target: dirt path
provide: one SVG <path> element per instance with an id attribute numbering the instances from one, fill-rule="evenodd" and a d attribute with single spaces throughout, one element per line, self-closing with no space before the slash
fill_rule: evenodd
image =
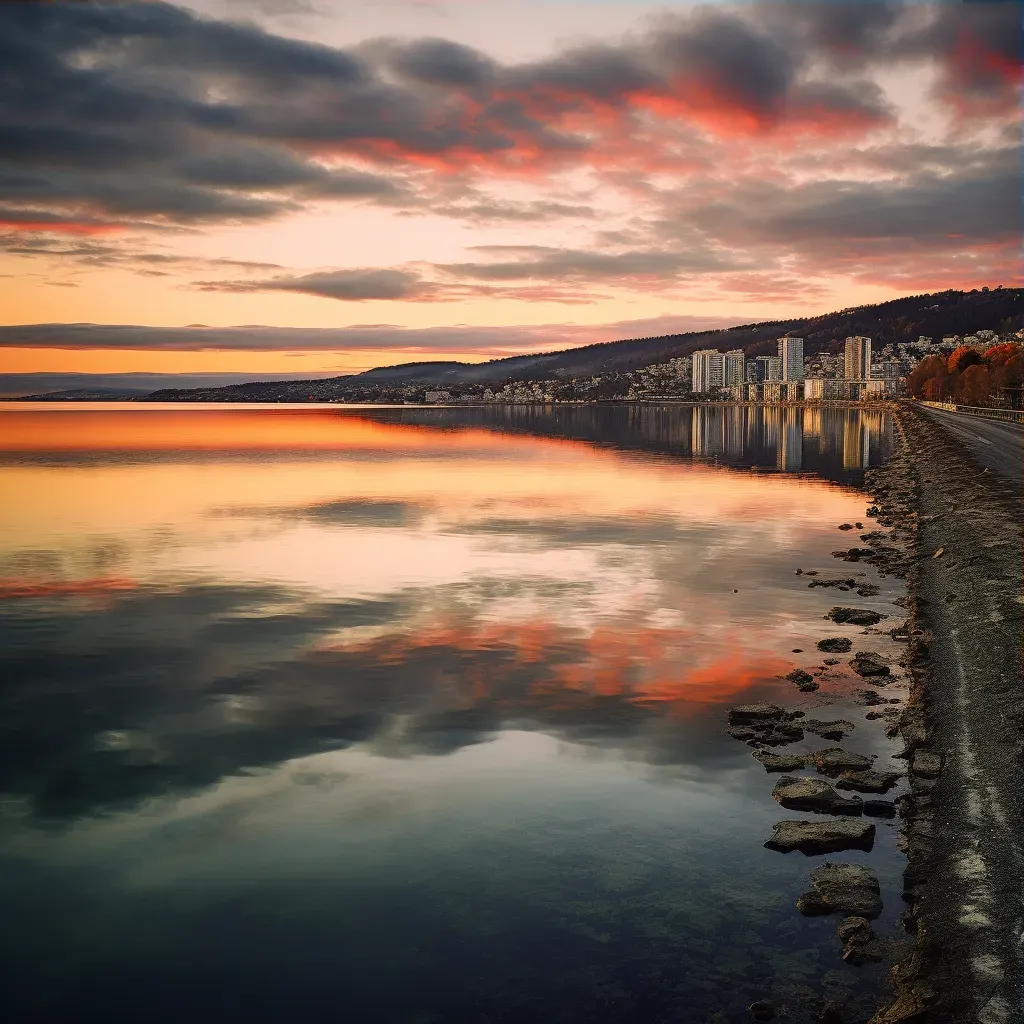
<path id="1" fill-rule="evenodd" d="M 937 1024 L 1016 1024 L 1024 1021 L 1022 990 L 1024 950 L 1024 771 L 1024 697 L 1021 680 L 1022 569 L 1021 532 L 1022 503 L 1018 489 L 974 461 L 961 443 L 936 420 L 907 407 L 896 415 L 900 442 L 889 466 L 871 474 L 868 481 L 882 517 L 903 536 L 905 550 L 893 552 L 893 569 L 907 576 L 912 627 L 909 656 L 915 701 L 900 722 L 911 767 L 912 792 L 904 804 L 909 864 L 905 882 L 909 925 L 917 934 L 917 952 L 896 971 L 897 999 L 874 1019 L 875 1024 L 916 1021 Z"/>

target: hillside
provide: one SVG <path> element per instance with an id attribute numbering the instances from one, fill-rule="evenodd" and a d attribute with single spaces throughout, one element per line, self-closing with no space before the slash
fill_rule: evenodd
<path id="1" fill-rule="evenodd" d="M 743 349 L 748 357 L 775 352 L 776 339 L 787 333 L 805 338 L 806 355 L 840 351 L 847 335 L 870 335 L 878 348 L 890 342 L 913 342 L 921 335 L 936 337 L 952 334 L 966 334 L 985 328 L 1003 332 L 1024 327 L 1024 288 L 999 288 L 988 291 L 953 291 L 904 297 L 880 304 L 857 307 L 814 317 L 765 322 L 722 330 L 615 341 L 541 354 L 511 357 L 475 364 L 455 362 L 420 362 L 377 368 L 352 376 L 296 381 L 256 382 L 217 388 L 165 389 L 147 395 L 148 401 L 285 402 L 324 401 L 367 393 L 385 386 L 494 384 L 518 380 L 548 380 L 622 373 L 706 348 Z"/>

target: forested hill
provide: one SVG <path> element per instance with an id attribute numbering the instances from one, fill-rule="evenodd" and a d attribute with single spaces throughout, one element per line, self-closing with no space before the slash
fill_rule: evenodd
<path id="1" fill-rule="evenodd" d="M 1024 288 L 1000 288 L 988 291 L 954 291 L 905 297 L 880 304 L 857 307 L 810 318 L 799 318 L 740 326 L 725 330 L 672 335 L 609 342 L 535 356 L 520 356 L 478 364 L 424 363 L 378 368 L 357 376 L 352 381 L 466 383 L 520 379 L 564 378 L 622 372 L 685 355 L 702 348 L 743 349 L 748 357 L 775 352 L 777 338 L 788 333 L 805 338 L 805 354 L 840 350 L 847 335 L 870 335 L 877 349 L 893 341 L 914 341 L 921 335 L 936 337 L 953 334 L 966 334 L 979 329 L 1014 330 L 1024 326 Z"/>
<path id="2" fill-rule="evenodd" d="M 787 333 L 805 338 L 805 354 L 840 350 L 847 335 L 870 335 L 878 349 L 888 342 L 914 341 L 921 335 L 937 338 L 953 334 L 965 335 L 983 328 L 1003 332 L 1024 328 L 1024 288 L 998 288 L 988 291 L 950 291 L 906 297 L 880 304 L 857 307 L 810 318 L 799 318 L 740 326 L 725 330 L 616 341 L 536 355 L 514 357 L 475 364 L 455 362 L 425 362 L 378 368 L 353 376 L 304 381 L 255 382 L 218 388 L 167 389 L 151 393 L 149 401 L 290 401 L 327 400 L 378 385 L 443 385 L 497 383 L 513 380 L 567 379 L 625 372 L 705 348 L 743 349 L 748 357 L 776 352 L 776 339 Z"/>

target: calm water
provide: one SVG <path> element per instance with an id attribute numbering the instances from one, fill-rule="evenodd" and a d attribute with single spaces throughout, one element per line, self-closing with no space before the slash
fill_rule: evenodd
<path id="1" fill-rule="evenodd" d="M 819 667 L 818 638 L 859 633 L 821 618 L 844 594 L 809 587 L 796 568 L 859 571 L 882 592 L 856 601 L 901 619 L 896 586 L 867 566 L 834 562 L 829 552 L 858 541 L 837 524 L 868 521 L 856 480 L 887 453 L 890 425 L 877 413 L 642 408 L 24 410 L 0 410 L 0 632 L 2 655 L 0 891 L 7 1004 L 18 1022 L 93 1017 L 129 1021 L 594 1022 L 740 1022 L 752 998 L 791 1000 L 825 988 L 845 999 L 867 998 L 880 972 L 843 965 L 832 919 L 803 919 L 793 908 L 817 859 L 769 852 L 762 844 L 784 812 L 769 797 L 774 780 L 723 728 L 731 704 L 767 698 L 859 723 L 847 748 L 890 757 L 893 745 L 849 698 L 854 681 L 844 673 L 807 697 L 779 677 L 794 667 Z M 882 879 L 886 909 L 877 929 L 893 931 L 900 908 L 894 825 L 880 820 L 874 851 L 836 856 L 870 864 Z"/>

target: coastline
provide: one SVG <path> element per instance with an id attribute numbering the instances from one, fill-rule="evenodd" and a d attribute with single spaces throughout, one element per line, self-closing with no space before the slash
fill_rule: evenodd
<path id="1" fill-rule="evenodd" d="M 864 487 L 874 498 L 880 522 L 891 527 L 897 545 L 877 544 L 885 569 L 907 580 L 910 700 L 899 723 L 912 785 L 900 808 L 908 863 L 904 878 L 905 926 L 914 939 L 913 952 L 892 970 L 893 997 L 870 1024 L 1013 1024 L 1021 1020 L 1021 879 L 1024 875 L 1024 851 L 1019 828 L 1022 798 L 1020 673 L 1021 617 L 1020 497 L 1010 486 L 973 462 L 941 427 L 910 406 L 895 407 L 896 445 L 887 466 L 868 472 Z"/>

